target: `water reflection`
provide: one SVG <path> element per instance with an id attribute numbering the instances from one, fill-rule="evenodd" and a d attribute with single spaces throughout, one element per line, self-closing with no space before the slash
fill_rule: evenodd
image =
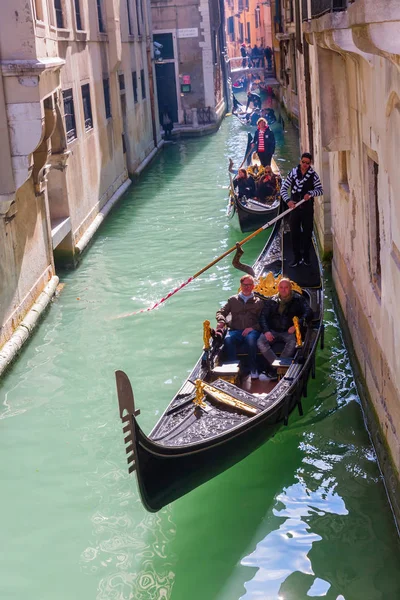
<path id="1" fill-rule="evenodd" d="M 241 597 L 242 600 L 250 600 L 261 597 L 266 600 L 275 600 L 284 596 L 280 596 L 280 591 L 283 583 L 294 573 L 301 573 L 310 576 L 310 588 L 307 595 L 325 595 L 331 585 L 326 582 L 316 584 L 310 559 L 308 555 L 314 543 L 322 540 L 321 536 L 312 531 L 311 525 L 308 521 L 315 513 L 319 515 L 332 514 L 344 515 L 348 514 L 343 499 L 334 492 L 335 484 L 332 478 L 325 481 L 314 491 L 309 490 L 299 476 L 299 482 L 285 489 L 277 497 L 277 505 L 273 511 L 274 515 L 284 520 L 278 529 L 274 530 L 258 543 L 254 552 L 242 559 L 241 564 L 248 567 L 254 567 L 258 569 L 256 574 L 250 581 L 245 584 L 246 594 Z M 317 588 L 325 590 L 324 594 L 314 593 Z"/>

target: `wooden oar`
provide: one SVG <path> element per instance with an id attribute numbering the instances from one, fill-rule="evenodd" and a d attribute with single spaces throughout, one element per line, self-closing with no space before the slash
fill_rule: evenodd
<path id="1" fill-rule="evenodd" d="M 113 318 L 122 318 L 150 311 L 158 307 L 172 296 L 206 271 L 231 253 L 237 250 L 237 245 L 235 245 L 201 269 L 176 288 L 170 292 L 163 298 L 150 307 L 141 310 L 123 314 Z M 241 241 L 237 243 L 240 247 L 250 240 L 294 210 L 306 201 L 304 199 L 297 203 L 295 207 L 288 209 L 252 233 Z"/>
<path id="2" fill-rule="evenodd" d="M 253 145 L 252 144 L 248 153 L 247 153 L 243 161 L 239 167 L 239 169 L 242 168 L 243 164 L 245 163 L 247 159 L 250 155 L 253 149 Z"/>

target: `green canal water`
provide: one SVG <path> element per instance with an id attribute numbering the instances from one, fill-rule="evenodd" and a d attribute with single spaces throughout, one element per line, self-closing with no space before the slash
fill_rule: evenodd
<path id="1" fill-rule="evenodd" d="M 246 144 L 246 133 L 237 120 L 228 116 L 216 135 L 167 146 L 107 219 L 77 270 L 60 275 L 65 286 L 16 362 L 3 379 L 0 387 L 1 549 L 0 599 L 5 600 L 298 600 L 321 597 L 330 600 L 395 600 L 400 598 L 399 541 L 371 443 L 366 432 L 349 361 L 332 305 L 329 278 L 326 282 L 326 348 L 318 352 L 316 380 L 310 382 L 303 418 L 293 412 L 288 427 L 282 426 L 275 437 L 235 467 L 154 515 L 146 513 L 140 502 L 134 477 L 128 476 L 113 373 L 123 368 L 131 379 L 143 429 L 148 433 L 199 355 L 202 344 L 202 321 L 212 319 L 219 304 L 237 290 L 239 276 L 227 258 L 154 311 L 127 318 L 114 317 L 149 306 L 240 239 L 227 223 L 225 215 L 228 156 L 239 163 Z M 298 160 L 297 133 L 289 128 L 284 142 L 278 149 L 278 162 L 284 173 Z M 259 235 L 246 246 L 245 260 L 251 264 L 267 239 Z"/>

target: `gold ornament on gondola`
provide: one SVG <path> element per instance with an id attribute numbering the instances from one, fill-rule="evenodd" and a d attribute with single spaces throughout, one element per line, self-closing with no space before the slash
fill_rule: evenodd
<path id="1" fill-rule="evenodd" d="M 258 294 L 267 297 L 275 296 L 278 292 L 278 287 L 280 280 L 284 277 L 280 274 L 275 278 L 272 272 L 268 272 L 264 277 L 260 277 L 257 282 L 255 286 L 254 291 Z M 302 289 L 298 284 L 291 280 L 292 290 L 302 294 Z"/>
<path id="2" fill-rule="evenodd" d="M 204 392 L 203 387 L 204 387 L 204 383 L 201 379 L 196 379 L 195 383 L 196 395 L 193 401 L 194 405 L 199 407 L 204 408 L 207 406 L 203 401 L 204 396 Z"/>
<path id="3" fill-rule="evenodd" d="M 293 321 L 295 329 L 296 341 L 296 347 L 298 348 L 302 346 L 302 340 L 300 327 L 299 320 L 299 319 L 296 315 L 294 318 L 293 316 Z"/>
<path id="4" fill-rule="evenodd" d="M 206 319 L 203 323 L 203 350 L 207 351 L 208 350 L 210 349 L 210 342 L 211 332 L 210 321 Z"/>
<path id="5" fill-rule="evenodd" d="M 195 380 L 196 390 L 196 396 L 193 402 L 195 405 L 203 408 L 208 407 L 203 401 L 204 394 L 207 393 L 211 399 L 215 401 L 250 415 L 255 415 L 260 411 L 255 407 L 250 405 L 245 402 L 238 400 L 230 395 L 199 379 Z"/>

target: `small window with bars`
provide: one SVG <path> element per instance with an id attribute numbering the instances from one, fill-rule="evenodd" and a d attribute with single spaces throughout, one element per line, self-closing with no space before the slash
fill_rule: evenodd
<path id="1" fill-rule="evenodd" d="M 93 122 L 91 105 L 90 88 L 89 84 L 83 84 L 81 90 L 82 88 L 82 99 L 84 114 L 84 120 L 85 130 L 93 129 Z"/>
<path id="2" fill-rule="evenodd" d="M 141 85 L 142 99 L 145 99 L 146 97 L 146 87 L 145 74 L 144 69 L 141 69 L 140 73 L 141 81 Z"/>
<path id="3" fill-rule="evenodd" d="M 132 81 L 133 89 L 134 103 L 137 103 L 138 101 L 138 90 L 137 79 L 137 75 L 136 71 L 133 71 L 132 74 Z"/>
<path id="4" fill-rule="evenodd" d="M 64 113 L 67 142 L 71 142 L 73 140 L 77 137 L 75 116 L 72 89 L 67 90 L 63 91 L 63 95 Z"/>
<path id="5" fill-rule="evenodd" d="M 111 111 L 110 90 L 109 79 L 107 78 L 103 80 L 103 87 L 104 95 L 105 111 L 106 119 L 110 119 L 112 115 Z"/>

